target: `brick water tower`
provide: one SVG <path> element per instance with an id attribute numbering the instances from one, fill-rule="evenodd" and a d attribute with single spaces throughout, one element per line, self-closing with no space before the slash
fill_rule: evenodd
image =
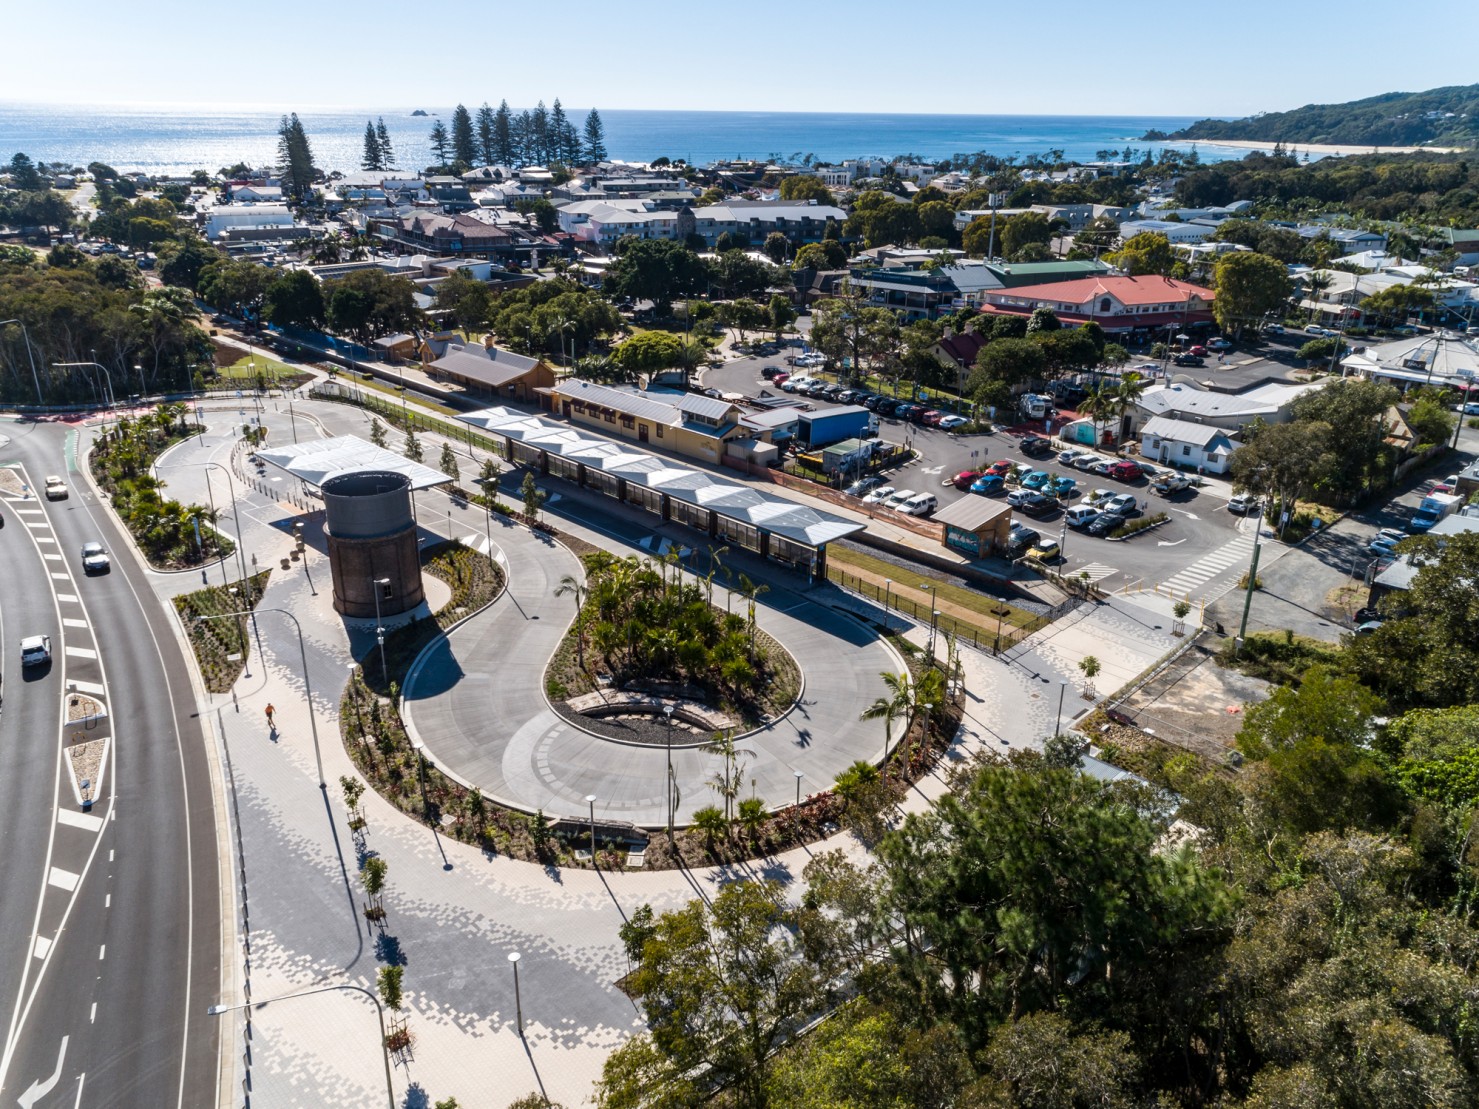
<path id="1" fill-rule="evenodd" d="M 416 608 L 424 601 L 416 527 L 411 504 L 411 480 L 406 475 L 388 470 L 364 470 L 330 477 L 320 487 L 325 505 L 325 524 L 332 577 L 335 610 L 350 618 L 384 618 Z"/>

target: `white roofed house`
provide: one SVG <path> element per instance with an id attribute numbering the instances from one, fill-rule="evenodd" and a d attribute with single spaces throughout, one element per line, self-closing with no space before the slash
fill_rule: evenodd
<path id="1" fill-rule="evenodd" d="M 848 218 L 843 210 L 834 206 L 788 201 L 755 201 L 729 200 L 721 204 L 698 207 L 692 211 L 694 231 L 712 247 L 722 233 L 747 237 L 753 243 L 760 244 L 768 234 L 779 231 L 793 242 L 816 242 L 822 239 L 829 218 L 841 225 Z"/>
<path id="2" fill-rule="evenodd" d="M 1166 417 L 1153 417 L 1141 429 L 1140 454 L 1161 464 L 1218 474 L 1225 473 L 1236 446 L 1228 432 L 1217 426 Z"/>
<path id="3" fill-rule="evenodd" d="M 283 204 L 230 204 L 213 206 L 205 219 L 204 234 L 209 241 L 270 240 L 294 239 L 308 235 L 311 231 L 307 226 L 298 224 L 290 210 Z"/>
<path id="4" fill-rule="evenodd" d="M 1266 423 L 1282 423 L 1291 419 L 1294 401 L 1304 394 L 1324 387 L 1324 383 L 1268 383 L 1239 394 L 1232 394 L 1203 389 L 1182 379 L 1174 382 L 1151 385 L 1142 394 L 1130 419 L 1132 427 L 1145 425 L 1157 417 L 1218 428 L 1235 433 L 1256 419 Z"/>
<path id="5" fill-rule="evenodd" d="M 536 391 L 554 385 L 554 371 L 541 359 L 522 355 L 496 347 L 474 344 L 456 345 L 449 343 L 440 356 L 427 364 L 426 369 L 432 380 L 445 381 L 459 385 L 472 394 L 530 403 L 537 402 Z"/>

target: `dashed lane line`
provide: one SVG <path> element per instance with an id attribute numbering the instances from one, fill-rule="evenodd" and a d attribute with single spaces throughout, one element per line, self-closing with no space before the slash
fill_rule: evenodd
<path id="1" fill-rule="evenodd" d="M 73 618 L 63 618 L 62 623 L 64 627 L 87 629 L 91 625 L 85 620 Z"/>
<path id="2" fill-rule="evenodd" d="M 98 657 L 97 651 L 92 649 L 68 645 L 64 649 L 66 655 L 79 658 L 94 659 Z"/>
<path id="3" fill-rule="evenodd" d="M 79 602 L 79 599 L 77 595 L 66 593 L 56 593 L 55 595 L 57 600 L 62 602 L 75 603 Z"/>

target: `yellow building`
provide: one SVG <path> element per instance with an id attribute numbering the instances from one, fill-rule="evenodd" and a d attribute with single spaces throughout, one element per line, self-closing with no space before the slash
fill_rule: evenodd
<path id="1" fill-rule="evenodd" d="M 750 437 L 752 433 L 740 423 L 742 411 L 730 402 L 694 394 L 646 392 L 634 388 L 606 386 L 573 378 L 540 390 L 550 412 L 614 437 L 626 439 L 711 465 L 720 465 L 729 442 Z"/>

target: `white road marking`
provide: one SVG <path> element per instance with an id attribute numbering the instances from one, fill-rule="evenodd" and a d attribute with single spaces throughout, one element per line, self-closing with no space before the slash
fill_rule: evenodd
<path id="1" fill-rule="evenodd" d="M 45 561 L 64 561 L 63 556 L 59 554 L 44 554 L 43 557 Z M 54 573 L 53 577 L 67 578 L 67 575 L 55 575 Z"/>
<path id="2" fill-rule="evenodd" d="M 106 693 L 106 689 L 102 684 L 83 681 L 81 680 L 72 680 L 67 684 L 79 692 L 101 695 Z"/>
<path id="3" fill-rule="evenodd" d="M 1178 545 L 1187 541 L 1185 537 L 1181 539 L 1173 541 L 1160 540 L 1157 544 L 1158 547 L 1172 547 Z"/>
<path id="4" fill-rule="evenodd" d="M 97 652 L 92 649 L 72 646 L 68 645 L 65 650 L 66 655 L 82 658 L 93 659 L 97 659 Z"/>
<path id="5" fill-rule="evenodd" d="M 45 529 L 49 528 L 49 524 L 45 521 L 34 522 L 32 521 L 24 521 L 29 528 L 38 529 Z"/>
<path id="6" fill-rule="evenodd" d="M 35 537 L 37 544 L 46 543 L 55 545 L 56 541 L 54 538 L 46 536 L 38 536 Z"/>
<path id="7" fill-rule="evenodd" d="M 105 896 L 105 908 L 111 908 L 111 893 L 107 893 Z"/>
<path id="8" fill-rule="evenodd" d="M 85 1072 L 78 1075 L 78 1084 L 77 1097 L 74 1103 L 74 1109 L 80 1109 L 82 1099 L 82 1095 L 85 1079 Z M 95 1013 L 95 1004 L 94 1006 L 94 1015 Z"/>
<path id="9" fill-rule="evenodd" d="M 80 875 L 54 866 L 49 870 L 48 884 L 70 892 L 75 890 L 80 880 Z"/>
<path id="10" fill-rule="evenodd" d="M 52 1075 L 44 1081 L 37 1080 L 17 1099 L 23 1109 L 31 1109 L 41 1099 L 51 1092 L 59 1082 L 69 1037 L 63 1036 L 61 1040 L 57 1061 L 56 1068 Z"/>
<path id="11" fill-rule="evenodd" d="M 90 627 L 89 623 L 85 620 L 73 618 L 65 618 L 61 621 L 64 627 L 80 628 L 85 629 Z"/>
<path id="12" fill-rule="evenodd" d="M 61 593 L 55 594 L 57 601 L 75 603 L 79 601 L 79 599 L 75 594 Z"/>
<path id="13" fill-rule="evenodd" d="M 100 946 L 99 956 L 98 957 L 100 962 L 105 958 L 106 946 L 105 944 Z"/>
<path id="14" fill-rule="evenodd" d="M 53 580 L 57 580 L 70 581 L 70 575 L 66 573 L 62 573 L 52 572 L 50 575 Z M 60 556 L 57 556 L 57 560 L 60 560 Z"/>
<path id="15" fill-rule="evenodd" d="M 57 821 L 62 824 L 93 832 L 97 832 L 102 828 L 103 822 L 102 818 L 86 813 L 75 812 L 69 809 L 57 809 Z"/>
<path id="16" fill-rule="evenodd" d="M 22 508 L 16 510 L 19 514 L 26 515 L 45 516 L 45 511 L 38 508 Z"/>
<path id="17" fill-rule="evenodd" d="M 91 1006 L 89 1024 L 94 1023 L 95 1021 L 97 1007 L 97 1003 L 93 1002 Z M 79 1101 L 80 1099 L 80 1089 L 79 1091 Z"/>
<path id="18" fill-rule="evenodd" d="M 1068 575 L 1073 578 L 1077 578 L 1081 575 L 1087 575 L 1090 581 L 1098 581 L 1113 575 L 1119 572 L 1117 568 L 1095 562 L 1087 564 L 1081 567 L 1071 570 Z"/>
<path id="19" fill-rule="evenodd" d="M 52 945 L 52 941 L 48 938 L 38 935 L 35 939 L 32 955 L 36 958 L 44 958 Z"/>

